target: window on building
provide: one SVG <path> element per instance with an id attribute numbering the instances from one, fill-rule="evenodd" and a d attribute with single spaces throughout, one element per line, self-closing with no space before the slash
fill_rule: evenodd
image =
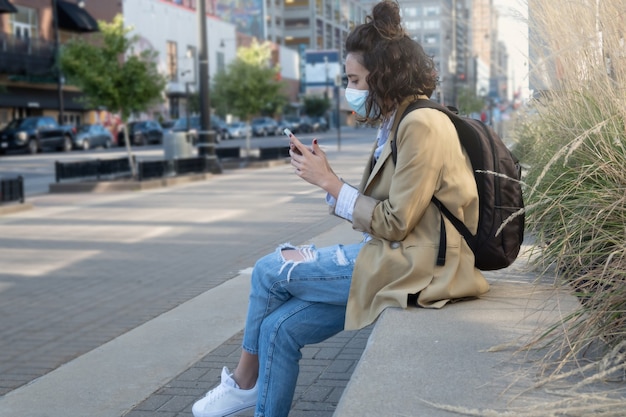
<path id="1" fill-rule="evenodd" d="M 295 18 L 291 19 L 285 19 L 284 22 L 286 28 L 288 28 L 305 27 L 309 25 L 309 19 L 307 18 Z"/>
<path id="2" fill-rule="evenodd" d="M 408 31 L 412 31 L 419 30 L 421 27 L 421 21 L 411 20 L 409 20 L 405 22 L 405 27 Z"/>
<path id="3" fill-rule="evenodd" d="M 324 24 L 322 20 L 323 19 L 317 19 L 316 22 L 316 36 L 319 38 L 323 37 Z"/>
<path id="4" fill-rule="evenodd" d="M 178 97 L 171 97 L 170 96 L 169 101 L 170 119 L 177 119 L 180 117 L 180 113 L 179 108 L 180 106 Z"/>
<path id="5" fill-rule="evenodd" d="M 430 30 L 435 29 L 439 29 L 440 27 L 440 21 L 438 20 L 427 20 L 423 22 L 423 28 L 426 29 Z"/>
<path id="6" fill-rule="evenodd" d="M 408 7 L 403 9 L 404 17 L 418 17 L 419 15 L 419 9 L 416 7 Z"/>
<path id="7" fill-rule="evenodd" d="M 174 41 L 167 41 L 166 50 L 166 54 L 167 75 L 170 81 L 178 81 L 178 66 L 177 47 L 177 43 Z"/>
<path id="8" fill-rule="evenodd" d="M 440 38 L 439 34 L 428 34 L 424 36 L 424 43 L 427 44 L 435 44 L 439 43 Z"/>
<path id="9" fill-rule="evenodd" d="M 31 8 L 15 5 L 18 12 L 10 15 L 10 20 L 11 30 L 14 36 L 21 39 L 29 39 L 33 37 L 39 37 L 38 32 L 38 16 L 36 10 Z"/>
<path id="10" fill-rule="evenodd" d="M 216 71 L 219 72 L 225 72 L 226 68 L 225 61 L 225 57 L 223 52 L 219 50 L 216 54 Z"/>
<path id="11" fill-rule="evenodd" d="M 198 69 L 197 66 L 197 51 L 196 47 L 192 45 L 188 45 L 186 51 L 185 60 L 189 61 L 188 62 L 185 66 L 191 70 L 192 77 L 195 82 L 196 78 L 196 74 Z"/>
<path id="12" fill-rule="evenodd" d="M 333 47 L 332 34 L 333 34 L 332 27 L 330 24 L 326 24 L 325 33 L 326 36 L 325 49 L 332 49 Z"/>
<path id="13" fill-rule="evenodd" d="M 293 7 L 308 7 L 309 5 L 309 0 L 286 0 L 285 3 L 285 8 L 287 9 Z"/>
<path id="14" fill-rule="evenodd" d="M 430 16 L 428 17 L 434 16 L 438 16 L 440 13 L 440 7 L 438 6 L 425 6 L 424 9 L 424 16 Z"/>

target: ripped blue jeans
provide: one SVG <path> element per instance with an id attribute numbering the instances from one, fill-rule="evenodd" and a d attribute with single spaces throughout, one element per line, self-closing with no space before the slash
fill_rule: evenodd
<path id="1" fill-rule="evenodd" d="M 257 384 L 259 388 L 255 417 L 286 417 L 289 413 L 299 371 L 300 349 L 305 345 L 321 342 L 343 330 L 347 303 L 354 263 L 363 244 L 337 245 L 318 249 L 314 246 L 295 247 L 288 244 L 281 246 L 273 253 L 258 260 L 252 272 L 248 312 L 243 340 L 243 350 L 259 356 L 259 378 Z M 296 262 L 284 260 L 282 250 L 298 249 L 305 260 Z"/>

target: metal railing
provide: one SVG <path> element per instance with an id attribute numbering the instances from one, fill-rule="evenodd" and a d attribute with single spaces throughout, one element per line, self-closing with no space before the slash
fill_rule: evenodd
<path id="1" fill-rule="evenodd" d="M 131 171 L 128 159 L 124 157 L 119 159 L 97 159 L 88 161 L 70 162 L 65 163 L 57 161 L 55 163 L 55 178 L 57 183 L 63 180 L 82 178 L 92 178 L 99 180 L 106 178 L 125 177 L 130 176 Z M 195 157 L 170 160 L 162 160 L 140 161 L 136 162 L 138 179 L 140 181 L 169 176 L 173 176 L 208 172 L 209 166 L 207 159 L 203 157 Z"/>
<path id="2" fill-rule="evenodd" d="M 262 160 L 279 159 L 289 157 L 289 147 L 285 146 L 275 147 L 260 148 L 259 153 L 259 159 Z"/>
<path id="3" fill-rule="evenodd" d="M 98 181 L 104 177 L 117 177 L 130 175 L 131 170 L 128 158 L 127 157 L 116 159 L 99 159 L 87 161 L 69 162 L 55 162 L 55 179 L 57 183 L 63 180 L 81 178 L 94 178 Z"/>
<path id="4" fill-rule="evenodd" d="M 15 178 L 4 178 L 0 179 L 0 204 L 11 202 L 15 202 L 24 203 L 24 182 L 22 176 L 19 176 Z"/>
<path id="5" fill-rule="evenodd" d="M 182 175 L 196 173 L 203 173 L 208 172 L 209 166 L 208 159 L 204 157 L 196 157 L 194 158 L 175 159 L 173 162 L 174 164 L 174 172 L 178 175 Z"/>
<path id="6" fill-rule="evenodd" d="M 19 37 L 4 33 L 0 33 L 0 73 L 27 75 L 49 75 L 53 69 L 54 61 L 54 44 L 40 38 L 29 38 Z"/>
<path id="7" fill-rule="evenodd" d="M 167 175 L 173 171 L 170 167 L 169 161 L 165 160 L 157 160 L 155 161 L 141 161 L 137 163 L 137 169 L 138 177 L 139 181 L 151 179 L 156 178 L 161 178 Z"/>

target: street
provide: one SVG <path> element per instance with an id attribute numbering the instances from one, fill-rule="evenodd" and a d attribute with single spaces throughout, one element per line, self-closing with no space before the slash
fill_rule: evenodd
<path id="1" fill-rule="evenodd" d="M 114 147 L 110 149 L 92 149 L 87 151 L 77 150 L 68 153 L 58 152 L 46 152 L 35 155 L 23 154 L 11 154 L 0 156 L 0 177 L 11 178 L 21 175 L 24 179 L 25 197 L 47 193 L 49 184 L 55 182 L 55 170 L 54 165 L 55 161 L 66 162 L 100 158 L 122 158 L 127 155 L 125 147 Z M 337 132 L 335 128 L 323 133 L 297 135 L 304 143 L 308 143 L 314 137 L 318 138 L 321 145 L 330 149 L 337 149 Z M 138 160 L 157 159 L 164 158 L 163 145 L 151 145 L 149 146 L 134 146 L 132 150 Z M 343 127 L 341 134 L 341 144 L 349 144 L 361 137 L 373 138 L 376 132 L 372 129 L 356 129 Z M 266 147 L 286 146 L 288 142 L 285 136 L 273 136 L 268 137 L 253 137 L 250 141 L 251 148 Z M 245 149 L 246 145 L 245 139 L 232 139 L 223 141 L 216 146 L 221 147 L 240 147 Z"/>

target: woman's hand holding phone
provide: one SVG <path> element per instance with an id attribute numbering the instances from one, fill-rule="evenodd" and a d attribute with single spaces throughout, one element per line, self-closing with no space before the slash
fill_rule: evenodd
<path id="1" fill-rule="evenodd" d="M 295 169 L 295 173 L 303 179 L 311 184 L 316 185 L 328 192 L 336 198 L 343 184 L 333 171 L 329 164 L 325 154 L 318 145 L 317 139 L 314 139 L 310 148 L 308 148 L 297 139 L 289 129 L 285 129 L 284 132 L 290 139 L 290 146 L 291 164 Z"/>
<path id="2" fill-rule="evenodd" d="M 299 155 L 302 155 L 302 152 L 295 146 L 293 140 L 292 142 L 292 138 L 297 140 L 297 139 L 290 129 L 286 128 L 285 128 L 283 132 L 290 140 L 290 151 Z"/>

